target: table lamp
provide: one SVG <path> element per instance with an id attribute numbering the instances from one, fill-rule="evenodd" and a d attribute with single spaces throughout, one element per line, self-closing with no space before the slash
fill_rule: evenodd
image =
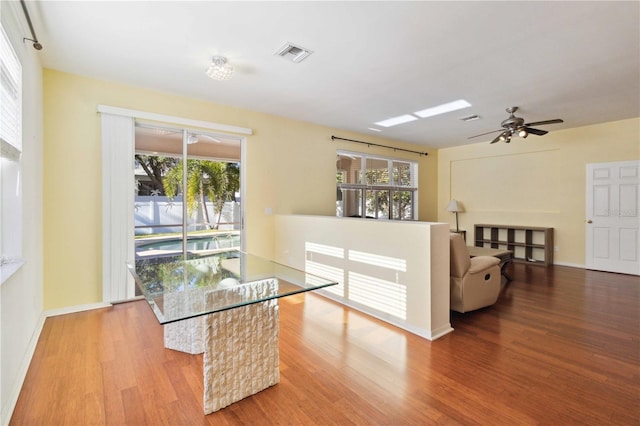
<path id="1" fill-rule="evenodd" d="M 464 212 L 464 208 L 463 208 L 461 203 L 454 199 L 452 199 L 448 205 L 447 207 L 447 211 L 456 213 L 455 214 L 456 220 L 456 233 L 459 233 L 458 220 L 458 213 L 460 212 Z"/>

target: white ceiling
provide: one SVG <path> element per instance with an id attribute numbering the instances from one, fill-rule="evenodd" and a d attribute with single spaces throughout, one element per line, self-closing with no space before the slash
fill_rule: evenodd
<path id="1" fill-rule="evenodd" d="M 40 53 L 44 67 L 138 86 L 358 132 L 437 148 L 492 140 L 494 135 L 468 140 L 469 136 L 499 129 L 499 123 L 507 117 L 505 107 L 520 106 L 519 114 L 528 122 L 562 118 L 566 123 L 540 127 L 550 131 L 640 116 L 640 2 L 626 2 L 505 2 L 463 1 L 437 2 L 229 2 L 27 1 L 36 32 L 44 48 Z M 375 122 L 462 98 L 473 104 L 470 108 L 389 128 L 377 134 L 367 129 Z M 225 55 L 237 71 L 232 80 L 222 82 L 210 80 L 204 73 L 213 55 Z M 293 42 L 315 52 L 298 65 L 272 54 L 285 42 Z M 477 113 L 482 119 L 464 123 L 458 118 Z"/>

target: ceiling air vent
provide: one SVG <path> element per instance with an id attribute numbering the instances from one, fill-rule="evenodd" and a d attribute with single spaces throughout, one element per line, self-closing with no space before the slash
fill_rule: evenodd
<path id="1" fill-rule="evenodd" d="M 314 52 L 304 48 L 287 42 L 278 49 L 274 54 L 285 58 L 290 60 L 295 63 L 299 63 Z"/>
<path id="2" fill-rule="evenodd" d="M 474 121 L 480 119 L 480 116 L 475 114 L 474 115 L 464 116 L 466 117 L 462 117 L 459 119 L 466 122 L 470 121 Z"/>

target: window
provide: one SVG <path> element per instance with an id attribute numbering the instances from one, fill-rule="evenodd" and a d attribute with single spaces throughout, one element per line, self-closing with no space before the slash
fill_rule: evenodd
<path id="1" fill-rule="evenodd" d="M 20 160 L 21 152 L 21 129 L 22 71 L 20 63 L 4 29 L 0 27 L 1 31 L 0 48 L 0 191 L 0 252 L 1 278 L 3 282 L 20 264 L 22 238 L 21 227 L 21 184 L 20 180 L 21 168 Z"/>
<path id="2" fill-rule="evenodd" d="M 338 150 L 336 164 L 337 200 L 336 205 L 336 215 L 340 217 L 363 217 L 379 219 L 406 220 L 417 220 L 417 196 L 418 190 L 417 179 L 418 167 L 417 162 Z"/>

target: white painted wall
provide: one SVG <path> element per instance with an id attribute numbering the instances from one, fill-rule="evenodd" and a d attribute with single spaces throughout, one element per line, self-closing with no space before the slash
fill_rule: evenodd
<path id="1" fill-rule="evenodd" d="M 327 216 L 275 215 L 275 261 L 343 283 L 339 286 L 317 292 L 428 339 L 433 340 L 451 331 L 449 301 L 449 224 L 441 223 L 388 221 L 351 218 L 342 218 Z M 372 300 L 362 300 L 374 295 L 380 295 Z M 406 290 L 406 296 L 396 296 Z"/>
<path id="2" fill-rule="evenodd" d="M 14 408 L 43 320 L 43 258 L 42 251 L 43 241 L 42 186 L 43 176 L 43 129 L 42 70 L 38 56 L 31 43 L 23 43 L 23 37 L 30 36 L 19 2 L 9 2 L 1 1 L 0 6 L 0 16 L 3 25 L 22 64 L 23 76 L 23 116 L 22 187 L 22 253 L 26 263 L 0 287 L 0 388 L 1 424 L 7 424 Z"/>

